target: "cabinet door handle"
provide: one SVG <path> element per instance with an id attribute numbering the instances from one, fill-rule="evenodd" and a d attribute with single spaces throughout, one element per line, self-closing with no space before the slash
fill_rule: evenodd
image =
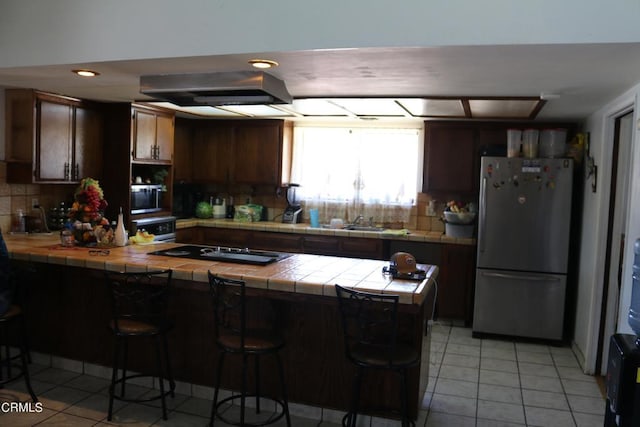
<path id="1" fill-rule="evenodd" d="M 74 169 L 74 175 L 73 179 L 75 180 L 79 180 L 79 165 L 77 162 Z"/>
<path id="2" fill-rule="evenodd" d="M 64 180 L 69 180 L 70 168 L 70 166 L 68 162 L 65 162 L 64 165 Z"/>
<path id="3" fill-rule="evenodd" d="M 160 146 L 156 146 L 156 159 L 160 159 Z"/>

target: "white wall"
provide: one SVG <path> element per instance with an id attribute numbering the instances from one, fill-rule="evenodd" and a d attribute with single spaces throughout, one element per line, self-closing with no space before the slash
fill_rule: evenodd
<path id="1" fill-rule="evenodd" d="M 190 0 L 183 2 L 172 0 L 0 0 L 0 67 L 63 64 L 115 60 L 300 50 L 317 48 L 518 44 L 632 42 L 640 41 L 640 26 L 636 24 L 640 11 L 640 2 L 629 0 L 538 0 L 534 1 L 492 0 L 479 1 L 459 0 L 330 0 L 315 2 L 292 0 Z"/>
<path id="2" fill-rule="evenodd" d="M 581 236 L 580 258 L 574 340 L 574 346 L 584 355 L 583 366 L 586 372 L 593 373 L 596 367 L 600 307 L 602 302 L 603 279 L 605 264 L 608 212 L 610 196 L 611 168 L 613 159 L 612 144 L 614 133 L 614 118 L 632 105 L 634 112 L 634 122 L 636 122 L 640 108 L 638 97 L 640 93 L 640 83 L 590 116 L 585 123 L 585 131 L 590 132 L 591 152 L 598 167 L 597 193 L 591 191 L 591 181 L 585 183 L 582 231 Z M 633 243 L 640 235 L 640 134 L 635 126 L 631 150 L 633 158 L 630 173 L 629 209 L 625 231 L 627 242 L 624 255 L 623 276 L 619 312 L 618 331 L 626 333 L 631 332 L 626 319 L 630 302 L 631 276 L 633 257 Z"/>

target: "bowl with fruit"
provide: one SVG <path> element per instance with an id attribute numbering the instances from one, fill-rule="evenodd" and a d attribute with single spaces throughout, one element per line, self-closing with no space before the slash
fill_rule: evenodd
<path id="1" fill-rule="evenodd" d="M 446 223 L 455 224 L 468 224 L 472 223 L 475 219 L 476 213 L 469 204 L 463 204 L 459 202 L 453 201 L 448 202 L 444 212 L 444 218 Z"/>

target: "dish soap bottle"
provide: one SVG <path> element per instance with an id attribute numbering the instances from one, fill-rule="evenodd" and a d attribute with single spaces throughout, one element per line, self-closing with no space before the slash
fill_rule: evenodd
<path id="1" fill-rule="evenodd" d="M 116 227 L 114 231 L 114 242 L 116 246 L 125 246 L 127 243 L 127 235 L 125 230 L 122 209 L 120 206 L 120 211 L 118 215 L 118 219 Z"/>

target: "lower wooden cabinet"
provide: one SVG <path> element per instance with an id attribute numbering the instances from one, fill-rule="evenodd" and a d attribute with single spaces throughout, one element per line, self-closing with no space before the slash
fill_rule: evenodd
<path id="1" fill-rule="evenodd" d="M 197 243 L 201 243 L 202 239 L 202 228 L 193 227 L 191 228 L 177 229 L 175 233 L 176 235 L 176 242 L 183 243 L 193 244 Z"/>
<path id="2" fill-rule="evenodd" d="M 187 243 L 217 246 L 224 246 L 278 251 L 296 253 L 305 253 L 356 258 L 385 259 L 384 240 L 353 237 L 308 235 L 301 234 L 219 228 L 200 227 L 185 229 L 178 229 L 176 235 L 176 241 L 180 243 Z"/>
<path id="3" fill-rule="evenodd" d="M 438 318 L 463 320 L 466 325 L 470 325 L 473 317 L 473 299 L 474 295 L 476 247 L 467 245 L 445 244 L 442 247 L 442 253 L 437 293 L 436 314 Z"/>
<path id="4" fill-rule="evenodd" d="M 292 234 L 273 232 L 252 232 L 251 239 L 247 246 L 251 248 L 266 250 L 271 250 L 285 252 L 299 253 L 303 252 L 303 236 L 299 234 Z"/>
<path id="5" fill-rule="evenodd" d="M 384 259 L 383 241 L 379 239 L 373 239 L 354 237 L 326 236 L 308 236 L 304 235 L 304 252 L 322 255 L 337 256 L 356 258 L 379 259 Z"/>
<path id="6" fill-rule="evenodd" d="M 464 321 L 465 325 L 470 325 L 473 317 L 473 300 L 474 294 L 476 246 L 468 245 L 393 241 L 385 246 L 388 240 L 351 237 L 272 232 L 236 229 L 197 227 L 177 230 L 176 242 L 183 243 L 198 244 L 270 250 L 295 253 L 305 253 L 332 256 L 386 260 L 394 252 L 405 251 L 413 254 L 419 263 L 438 265 L 439 270 L 435 318 Z"/>

